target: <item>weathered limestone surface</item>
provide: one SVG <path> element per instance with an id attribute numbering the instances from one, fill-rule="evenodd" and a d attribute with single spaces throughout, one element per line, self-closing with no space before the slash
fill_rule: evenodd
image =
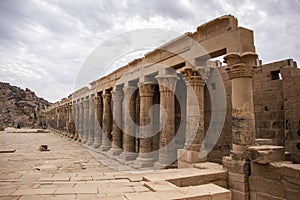
<path id="1" fill-rule="evenodd" d="M 102 122 L 103 112 L 103 104 L 101 96 L 96 96 L 94 97 L 95 107 L 95 112 L 94 129 L 94 140 L 93 147 L 95 148 L 99 148 L 101 146 L 102 142 Z"/>
<path id="2" fill-rule="evenodd" d="M 160 98 L 160 104 L 164 110 L 160 110 L 160 119 L 163 120 L 165 124 L 160 133 L 159 156 L 159 163 L 163 165 L 169 165 L 173 163 L 173 162 L 177 160 L 177 155 L 175 149 L 176 149 L 175 138 L 176 133 L 175 132 L 175 103 L 174 94 L 178 77 L 175 75 L 170 74 L 170 75 L 161 76 L 157 76 L 156 78 L 159 84 Z"/>
<path id="3" fill-rule="evenodd" d="M 112 137 L 111 133 L 112 129 L 111 125 L 112 123 L 111 102 L 111 96 L 110 92 L 108 92 L 102 95 L 103 99 L 103 130 L 102 141 L 101 150 L 104 151 L 108 151 L 111 147 L 111 141 Z"/>
<path id="4" fill-rule="evenodd" d="M 255 162 L 265 164 L 277 161 L 283 161 L 284 159 L 284 147 L 280 146 L 266 145 L 262 145 L 264 146 L 253 146 L 248 148 L 250 156 L 249 155 L 250 160 L 254 161 Z"/>
<path id="5" fill-rule="evenodd" d="M 110 152 L 111 155 L 119 155 L 122 151 L 122 129 L 121 131 L 122 125 L 122 108 L 123 94 L 122 90 L 118 89 L 116 89 L 112 92 L 113 112 L 113 117 L 112 136 L 112 147 L 109 152 Z"/>
<path id="6" fill-rule="evenodd" d="M 94 98 L 90 98 L 89 101 L 89 127 L 88 138 L 87 145 L 91 146 L 94 142 L 94 127 L 95 117 L 95 113 Z"/>
<path id="7" fill-rule="evenodd" d="M 135 120 L 134 122 L 135 116 L 135 93 L 137 89 L 135 86 L 127 85 L 129 86 L 124 87 L 123 91 L 124 95 L 123 108 L 124 106 L 124 121 L 123 144 L 123 148 L 124 150 L 122 154 L 122 159 L 126 161 L 129 160 L 133 160 L 138 156 L 135 152 Z"/>
<path id="8" fill-rule="evenodd" d="M 144 82 L 146 83 L 140 83 L 139 87 L 140 101 L 140 148 L 139 155 L 137 159 L 137 164 L 143 167 L 147 167 L 155 165 L 154 164 L 153 151 L 152 153 L 153 147 L 152 149 L 153 139 L 152 141 L 153 131 L 151 125 L 151 120 L 150 115 L 153 113 L 150 113 L 150 108 L 153 104 L 153 98 L 155 90 L 155 86 L 153 83 L 149 82 Z"/>
<path id="9" fill-rule="evenodd" d="M 234 153 L 237 154 L 244 153 L 249 145 L 253 145 L 255 142 L 255 124 L 254 117 L 253 98 L 252 79 L 254 75 L 254 68 L 257 56 L 254 52 L 246 52 L 241 54 L 239 53 L 234 53 L 228 54 L 223 58 L 228 65 L 227 70 L 229 76 L 232 81 L 232 116 L 233 120 L 232 129 L 232 136 L 233 144 L 232 148 Z"/>
<path id="10" fill-rule="evenodd" d="M 89 136 L 89 128 L 90 130 L 89 123 L 89 100 L 84 100 L 83 105 L 83 125 L 82 142 L 83 144 L 87 143 Z"/>

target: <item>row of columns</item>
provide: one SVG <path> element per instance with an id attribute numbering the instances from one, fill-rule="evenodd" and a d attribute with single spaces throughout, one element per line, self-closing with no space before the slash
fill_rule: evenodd
<path id="1" fill-rule="evenodd" d="M 153 144 L 153 130 L 157 130 L 151 122 L 152 113 L 150 113 L 150 108 L 152 107 L 155 93 L 155 83 L 150 81 L 146 81 L 138 84 L 139 102 L 139 130 L 136 129 L 136 124 L 133 116 L 136 114 L 136 100 L 133 95 L 137 90 L 137 86 L 127 82 L 123 88 L 117 86 L 112 91 L 108 90 L 103 91 L 102 95 L 97 95 L 88 99 L 81 99 L 80 102 L 74 102 L 73 109 L 69 109 L 69 125 L 73 120 L 76 126 L 76 130 L 68 136 L 85 144 L 104 151 L 108 151 L 111 156 L 119 155 L 125 160 L 136 160 L 142 167 L 153 166 L 155 159 Z M 185 66 L 181 72 L 187 85 L 186 106 L 185 142 L 184 148 L 176 152 L 176 146 L 175 139 L 176 135 L 175 124 L 175 97 L 174 95 L 178 78 L 175 74 L 170 73 L 160 74 L 154 78 L 158 81 L 160 96 L 160 105 L 162 109 L 160 112 L 160 120 L 165 122 L 159 134 L 159 149 L 158 160 L 160 164 L 166 165 L 170 164 L 177 159 L 178 155 L 182 156 L 182 161 L 192 163 L 206 160 L 206 158 L 199 158 L 198 153 L 203 146 L 204 134 L 204 90 L 206 75 L 201 68 L 190 66 Z M 237 125 L 233 127 L 233 151 L 240 152 L 244 152 L 248 145 L 253 144 L 254 138 L 254 122 L 253 107 L 252 86 L 251 82 L 253 75 L 253 71 L 249 65 L 253 66 L 253 60 L 256 54 L 245 56 L 237 55 L 228 55 L 224 58 L 228 64 L 227 70 L 232 83 L 232 88 L 233 120 L 237 120 L 243 115 L 242 125 L 240 120 Z M 139 141 L 138 153 L 136 151 L 136 137 Z"/>

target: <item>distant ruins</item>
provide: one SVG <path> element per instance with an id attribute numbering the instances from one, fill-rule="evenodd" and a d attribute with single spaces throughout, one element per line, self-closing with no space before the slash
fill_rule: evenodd
<path id="1" fill-rule="evenodd" d="M 195 167 L 198 163 L 209 162 L 221 163 L 227 171 L 226 183 L 218 184 L 229 189 L 233 200 L 252 199 L 297 199 L 300 194 L 300 71 L 293 60 L 289 59 L 263 65 L 255 51 L 253 31 L 239 26 L 236 18 L 230 15 L 218 18 L 198 27 L 196 32 L 185 34 L 179 37 L 108 75 L 92 82 L 89 86 L 81 89 L 45 109 L 45 121 L 52 130 L 73 140 L 78 141 L 97 152 L 105 154 L 138 168 L 174 168 Z M 224 64 L 211 59 L 224 55 Z M 220 129 L 220 136 L 214 141 L 215 134 Z M 156 104 L 161 105 L 156 109 L 149 109 Z M 225 118 L 222 123 L 222 112 Z M 223 103 L 225 107 L 219 106 Z"/>

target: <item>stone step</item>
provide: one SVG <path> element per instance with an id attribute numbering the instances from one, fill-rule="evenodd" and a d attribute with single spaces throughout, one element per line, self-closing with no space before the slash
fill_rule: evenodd
<path id="1" fill-rule="evenodd" d="M 205 185 L 192 186 L 179 188 L 168 190 L 160 190 L 156 192 L 134 193 L 129 193 L 124 195 L 126 199 L 131 200 L 147 199 L 158 200 L 162 199 L 171 200 L 181 200 L 210 199 L 215 199 L 230 200 L 231 198 L 231 191 L 221 187 L 214 184 L 203 184 Z"/>
<path id="2" fill-rule="evenodd" d="M 152 182 L 157 181 L 167 181 L 179 187 L 195 186 L 204 184 L 213 183 L 225 188 L 227 188 L 227 172 L 221 169 L 207 169 L 187 168 L 183 168 L 179 169 L 168 169 L 166 174 L 164 170 L 156 171 L 155 173 L 151 174 L 147 174 L 144 176 L 144 180 L 149 182 L 152 181 Z"/>

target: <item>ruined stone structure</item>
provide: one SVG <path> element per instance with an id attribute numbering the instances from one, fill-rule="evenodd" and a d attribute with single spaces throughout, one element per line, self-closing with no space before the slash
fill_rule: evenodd
<path id="1" fill-rule="evenodd" d="M 227 173 L 227 183 L 221 185 L 231 190 L 232 199 L 296 199 L 300 194 L 300 159 L 300 93 L 298 88 L 300 83 L 300 71 L 294 61 L 290 59 L 263 65 L 256 55 L 252 31 L 238 26 L 237 19 L 230 15 L 218 18 L 198 27 L 196 32 L 185 34 L 179 37 L 108 75 L 92 82 L 89 87 L 83 88 L 47 108 L 46 119 L 50 128 L 57 132 L 83 144 L 97 152 L 105 154 L 137 168 L 149 168 L 194 167 L 199 163 L 210 161 L 222 164 Z M 224 64 L 213 59 L 224 55 Z"/>

